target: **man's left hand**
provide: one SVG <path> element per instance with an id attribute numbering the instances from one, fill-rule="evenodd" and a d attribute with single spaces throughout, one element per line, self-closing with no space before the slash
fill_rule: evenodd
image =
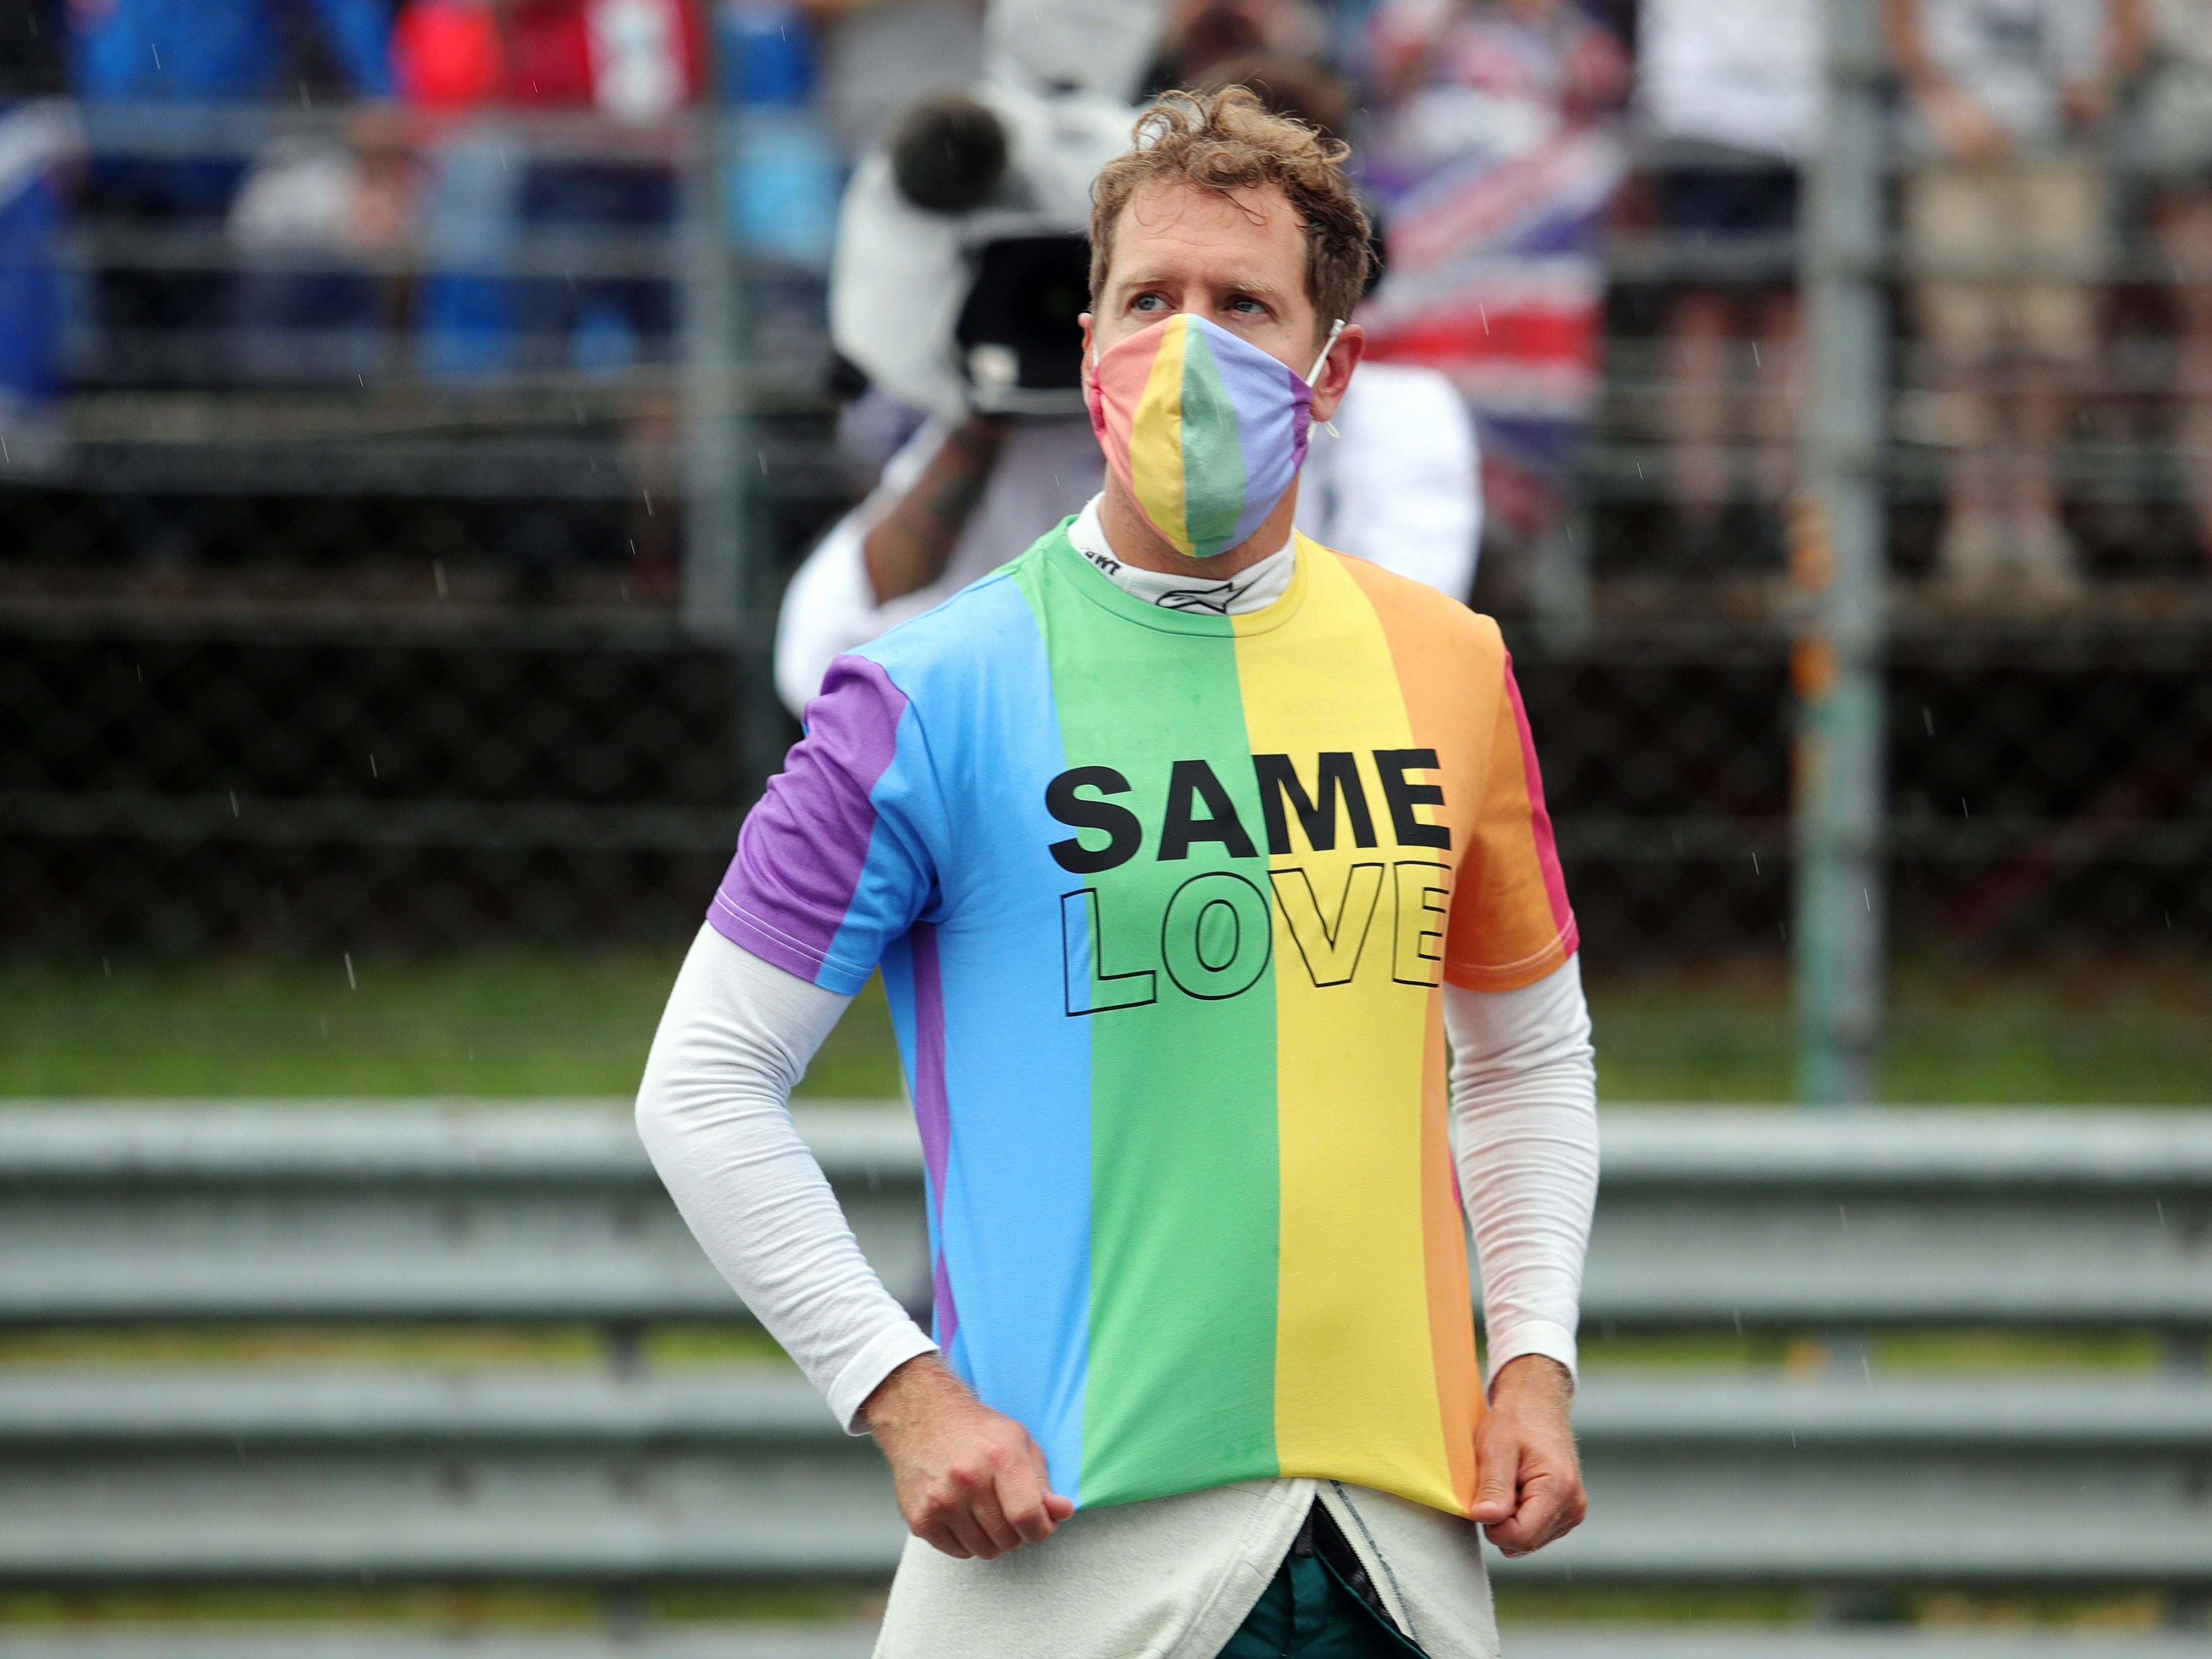
<path id="1" fill-rule="evenodd" d="M 1523 1355 L 1502 1367 L 1492 1386 L 1492 1403 L 1476 1434 L 1477 1489 L 1472 1519 L 1484 1525 L 1487 1538 L 1509 1558 L 1525 1555 L 1565 1534 L 1584 1519 L 1588 1506 L 1569 1417 L 1573 1381 L 1565 1368 L 1546 1356 Z"/>

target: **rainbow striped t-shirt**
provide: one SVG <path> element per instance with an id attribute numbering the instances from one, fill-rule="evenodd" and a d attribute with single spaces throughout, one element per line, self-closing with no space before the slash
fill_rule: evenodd
<path id="1" fill-rule="evenodd" d="M 1161 609 L 1127 593 L 1076 553 L 1061 526 L 1012 564 L 832 665 L 787 766 L 748 819 L 709 919 L 732 941 L 828 989 L 855 993 L 881 964 L 925 1151 L 937 1340 L 983 1401 L 1023 1422 L 1046 1453 L 1054 1488 L 1093 1506 L 1278 1475 L 1335 1477 L 1462 1514 L 1473 1504 L 1474 1429 L 1481 1407 L 1462 1219 L 1447 1141 L 1439 983 L 1504 990 L 1558 969 L 1577 945 L 1524 714 L 1496 625 L 1423 586 L 1300 538 L 1292 585 L 1273 605 L 1231 617 Z"/>

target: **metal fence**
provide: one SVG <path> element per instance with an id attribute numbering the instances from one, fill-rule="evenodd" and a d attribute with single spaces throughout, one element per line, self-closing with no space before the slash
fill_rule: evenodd
<path id="1" fill-rule="evenodd" d="M 724 182 L 744 133 L 723 116 L 629 130 L 580 118 L 366 131 L 350 112 L 106 108 L 81 111 L 92 179 L 51 249 L 70 293 L 67 393 L 0 476 L 0 860 L 15 949 L 46 952 L 267 945 L 678 937 L 696 915 L 747 798 L 793 730 L 766 690 L 763 662 L 782 574 L 866 479 L 836 443 L 821 276 L 732 242 Z M 2191 546 L 2187 391 L 2172 368 L 2172 299 L 2197 280 L 2133 228 L 2098 276 L 2112 325 L 2055 460 L 2067 522 L 2087 552 L 2087 581 L 2063 606 L 1957 596 L 1929 576 L 1946 451 L 1928 412 L 1939 400 L 1894 250 L 1871 6 L 1841 6 L 1835 111 L 1802 240 L 1716 246 L 1622 223 L 1613 240 L 1605 397 L 1583 444 L 1562 531 L 1521 553 L 1494 548 L 1476 598 L 1501 606 L 1538 736 L 1571 884 L 1596 962 L 1796 957 L 1811 1095 L 1869 1089 L 1886 941 L 1982 957 L 2058 941 L 2131 951 L 2199 948 L 2212 917 L 2212 580 Z M 1677 544 L 1675 384 L 1658 319 L 1686 284 L 1769 285 L 1803 265 L 1805 441 L 1751 406 L 1726 438 L 1739 499 L 1724 541 L 1690 556 Z M 417 168 L 456 194 L 512 179 L 525 204 L 497 247 L 471 246 L 433 216 L 370 252 L 256 240 L 239 220 L 236 182 L 289 155 Z M 222 210 L 155 211 L 130 179 L 195 167 L 231 170 Z M 503 332 L 468 334 L 470 294 L 501 295 Z M 1732 347 L 1753 406 L 1755 340 Z"/>
<path id="2" fill-rule="evenodd" d="M 902 1541 L 881 1462 L 793 1375 L 659 1356 L 648 1339 L 674 1324 L 726 1330 L 745 1316 L 665 1200 L 619 1102 L 489 1105 L 295 1103 L 21 1105 L 0 1119 L 0 1329 L 140 1331 L 179 1322 L 267 1336 L 294 1327 L 586 1326 L 603 1333 L 602 1363 L 273 1363 L 248 1347 L 197 1363 L 13 1367 L 0 1384 L 0 1585 L 313 1588 L 499 1583 L 562 1586 L 615 1599 L 675 1584 L 881 1580 Z M 1834 1115 L 1641 1109 L 1609 1115 L 1585 1299 L 1587 1375 L 1577 1410 L 1594 1516 L 1575 1535 L 1528 1559 L 1492 1564 L 1501 1588 L 1690 1592 L 1758 1587 L 1801 1611 L 1824 1592 L 1858 1608 L 1864 1650 L 1975 1653 L 1980 1643 L 1903 1624 L 1917 1597 L 1941 1589 L 2141 1597 L 2185 1626 L 2212 1579 L 2211 1407 L 2202 1360 L 2212 1314 L 2212 1121 L 2201 1112 L 1907 1111 Z M 919 1307 L 929 1291 L 920 1146 L 906 1113 L 886 1103 L 814 1106 L 799 1119 L 885 1285 Z M 1668 1339 L 1711 1352 L 1789 1338 L 1804 1355 L 1793 1368 L 1666 1364 Z M 1761 1632 L 1777 1655 L 1827 1652 L 1845 1632 L 1784 1620 Z M 2041 1343 L 2064 1359 L 1991 1364 L 1961 1332 Z M 374 1651 L 376 1633 L 334 1620 L 313 1650 Z M 1644 1652 L 1643 1631 L 1583 1630 L 1589 1653 Z M 2165 1364 L 2083 1363 L 2143 1338 L 2164 1344 Z M 1901 1358 L 1899 1342 L 1949 1340 L 1950 1364 Z"/>

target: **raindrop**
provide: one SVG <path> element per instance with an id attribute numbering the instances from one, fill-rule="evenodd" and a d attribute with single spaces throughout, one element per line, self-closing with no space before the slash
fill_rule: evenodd
<path id="1" fill-rule="evenodd" d="M 228 799 L 234 820 L 241 817 L 236 792 L 233 791 L 228 793 Z"/>
<path id="2" fill-rule="evenodd" d="M 1932 709 L 1923 705 L 1923 723 L 1927 734 L 1932 738 L 1934 732 L 1932 716 Z"/>
<path id="3" fill-rule="evenodd" d="M 372 750 L 368 757 L 369 768 L 373 780 L 380 779 L 376 758 Z"/>
<path id="4" fill-rule="evenodd" d="M 104 957 L 101 958 L 104 975 L 112 979 L 112 965 L 109 957 Z"/>
<path id="5" fill-rule="evenodd" d="M 343 959 L 350 989 L 357 990 L 358 987 L 354 965 L 349 952 L 343 954 Z"/>
<path id="6" fill-rule="evenodd" d="M 649 489 L 641 491 L 645 507 L 648 516 L 653 516 L 653 508 Z"/>
<path id="7" fill-rule="evenodd" d="M 1753 850 L 1750 855 L 1754 869 L 1754 874 L 1757 875 L 1760 873 L 1759 865 L 1756 851 Z"/>

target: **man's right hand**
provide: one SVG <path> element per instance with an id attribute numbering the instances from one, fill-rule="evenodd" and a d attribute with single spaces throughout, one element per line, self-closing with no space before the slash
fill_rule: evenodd
<path id="1" fill-rule="evenodd" d="M 1050 1491 L 1043 1453 L 1019 1423 L 982 1405 L 937 1355 L 910 1359 L 890 1374 L 866 1400 L 859 1414 L 891 1465 L 900 1510 L 914 1534 L 954 1559 L 994 1559 L 1024 1543 L 1042 1541 L 1073 1512 L 1073 1502 Z"/>

